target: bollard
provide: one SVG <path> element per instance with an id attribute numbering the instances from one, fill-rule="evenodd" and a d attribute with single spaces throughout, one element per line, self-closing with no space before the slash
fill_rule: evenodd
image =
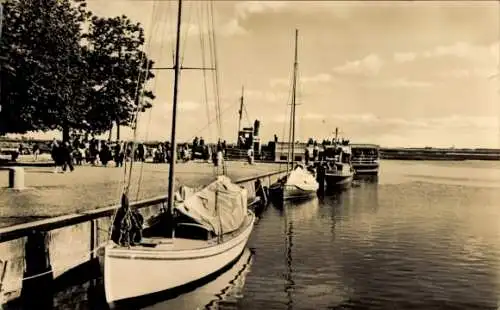
<path id="1" fill-rule="evenodd" d="M 24 168 L 20 167 L 10 167 L 9 170 L 9 188 L 17 190 L 20 190 L 25 189 L 24 180 Z"/>

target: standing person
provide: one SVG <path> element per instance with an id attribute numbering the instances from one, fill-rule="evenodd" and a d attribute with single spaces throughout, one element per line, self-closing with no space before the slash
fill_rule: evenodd
<path id="1" fill-rule="evenodd" d="M 65 172 L 67 167 L 69 167 L 71 173 L 74 169 L 73 164 L 72 152 L 70 144 L 66 141 L 62 145 L 60 154 L 62 163 L 62 171 Z"/>
<path id="2" fill-rule="evenodd" d="M 80 142 L 78 146 L 77 147 L 78 156 L 77 160 L 77 164 L 79 165 L 83 165 L 83 161 L 86 155 L 85 154 L 85 146 L 84 142 Z"/>
<path id="3" fill-rule="evenodd" d="M 320 158 L 318 158 L 319 156 L 319 147 L 317 141 L 314 141 L 313 154 L 313 160 L 316 161 Z"/>
<path id="4" fill-rule="evenodd" d="M 254 154 L 253 149 L 249 148 L 251 149 L 248 149 L 247 154 L 248 163 L 251 165 L 253 165 L 254 160 L 253 155 Z"/>
<path id="5" fill-rule="evenodd" d="M 111 158 L 111 154 L 108 146 L 106 142 L 105 141 L 101 141 L 101 148 L 99 154 L 99 156 L 100 160 L 104 167 L 107 167 L 107 164 Z"/>
<path id="6" fill-rule="evenodd" d="M 60 147 L 58 141 L 54 138 L 53 142 L 51 144 L 51 155 L 52 159 L 54 162 L 54 173 L 58 173 L 59 171 L 59 166 L 62 165 L 61 160 L 61 154 Z"/>
<path id="7" fill-rule="evenodd" d="M 218 144 L 217 142 L 216 155 L 217 166 L 222 166 L 223 162 L 223 144 L 219 138 Z"/>
<path id="8" fill-rule="evenodd" d="M 93 138 L 92 138 L 90 142 L 89 148 L 90 160 L 91 163 L 94 167 L 96 162 L 98 151 L 98 144 L 99 142 Z"/>
<path id="9" fill-rule="evenodd" d="M 34 161 L 37 161 L 38 157 L 38 156 L 40 153 L 40 148 L 37 142 L 35 142 L 35 144 L 33 146 L 33 157 Z"/>
<path id="10" fill-rule="evenodd" d="M 145 150 L 144 143 L 143 145 L 142 143 L 138 145 L 138 157 L 139 161 L 144 162 L 145 160 Z"/>
<path id="11" fill-rule="evenodd" d="M 114 148 L 114 156 L 115 166 L 118 167 L 122 167 L 123 165 L 124 154 L 122 150 L 122 147 L 121 142 L 117 142 Z"/>
<path id="12" fill-rule="evenodd" d="M 225 158 L 227 157 L 227 145 L 226 140 L 223 140 L 222 145 L 222 150 L 224 159 Z"/>

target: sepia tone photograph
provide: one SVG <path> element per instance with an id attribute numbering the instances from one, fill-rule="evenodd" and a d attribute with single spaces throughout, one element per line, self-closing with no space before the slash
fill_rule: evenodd
<path id="1" fill-rule="evenodd" d="M 0 310 L 104 309 L 152 309 L 193 310 L 202 309 L 461 310 L 500 310 L 500 1 L 325 1 L 143 0 L 0 0 Z"/>

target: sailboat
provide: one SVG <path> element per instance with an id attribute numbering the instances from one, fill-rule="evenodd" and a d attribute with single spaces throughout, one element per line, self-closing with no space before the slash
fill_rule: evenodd
<path id="1" fill-rule="evenodd" d="M 247 190 L 231 182 L 228 177 L 222 175 L 201 190 L 180 186 L 178 193 L 174 193 L 175 156 L 171 156 L 169 166 L 168 201 L 166 209 L 156 217 L 156 221 L 144 223 L 140 215 L 128 206 L 127 189 L 122 196 L 122 203 L 115 216 L 112 226 L 111 239 L 104 249 L 104 285 L 106 301 L 112 306 L 117 304 L 153 294 L 176 290 L 214 275 L 236 261 L 245 248 L 255 222 L 255 214 L 248 209 Z M 178 0 L 177 31 L 174 62 L 173 106 L 171 140 L 172 154 L 176 154 L 176 126 L 180 65 L 179 58 L 182 9 L 182 0 Z"/>
<path id="2" fill-rule="evenodd" d="M 298 164 L 293 168 L 295 141 L 295 123 L 296 93 L 298 69 L 298 31 L 296 28 L 295 37 L 295 52 L 293 78 L 292 89 L 292 95 L 291 122 L 289 140 L 290 151 L 287 162 L 287 172 L 290 165 L 292 169 L 289 174 L 270 187 L 270 189 L 275 195 L 283 200 L 300 199 L 307 199 L 315 196 L 319 188 L 319 185 L 314 176 L 305 166 Z"/>

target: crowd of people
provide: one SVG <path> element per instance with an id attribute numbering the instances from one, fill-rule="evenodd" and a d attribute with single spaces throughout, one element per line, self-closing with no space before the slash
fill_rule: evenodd
<path id="1" fill-rule="evenodd" d="M 89 164 L 95 166 L 100 164 L 106 168 L 112 160 L 116 167 L 121 167 L 127 159 L 129 161 L 132 155 L 133 145 L 122 141 L 112 143 L 104 140 L 98 140 L 94 138 L 89 140 L 76 137 L 70 142 L 64 142 L 54 139 L 50 145 L 51 151 L 51 156 L 55 164 L 54 172 L 57 173 L 69 171 L 73 171 L 77 165 Z M 226 141 L 219 140 L 216 145 L 210 145 L 206 144 L 202 137 L 195 137 L 191 146 L 187 143 L 179 144 L 177 150 L 177 160 L 184 161 L 199 159 L 211 161 L 217 166 L 222 164 L 227 152 L 227 148 Z M 172 149 L 169 141 L 160 143 L 153 147 L 148 147 L 141 143 L 136 145 L 133 160 L 145 162 L 146 158 L 151 157 L 154 163 L 166 163 L 170 162 L 172 154 Z M 35 161 L 40 152 L 40 147 L 35 143 L 32 151 Z M 249 163 L 253 163 L 253 152 L 251 155 L 252 159 Z"/>
<path id="2" fill-rule="evenodd" d="M 123 166 L 124 161 L 131 157 L 132 153 L 132 144 L 121 141 L 113 143 L 103 140 L 98 140 L 93 138 L 89 140 L 77 138 L 70 142 L 64 142 L 54 139 L 51 144 L 51 156 L 55 164 L 55 168 L 54 172 L 65 172 L 69 167 L 69 171 L 74 171 L 74 165 L 82 165 L 86 163 L 94 166 L 100 164 L 106 168 L 112 160 L 117 168 Z M 144 162 L 146 158 L 146 147 L 142 144 L 138 144 L 135 150 L 134 158 L 135 160 Z"/>

